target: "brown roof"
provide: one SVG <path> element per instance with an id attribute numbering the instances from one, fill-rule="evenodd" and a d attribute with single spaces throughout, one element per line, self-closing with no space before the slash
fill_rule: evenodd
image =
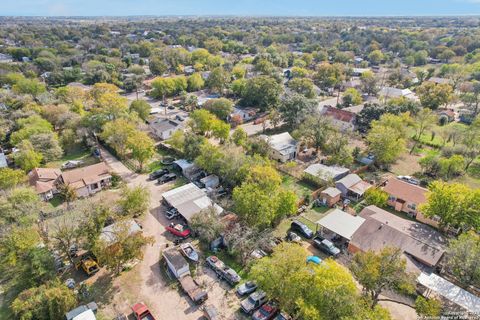
<path id="1" fill-rule="evenodd" d="M 93 183 L 98 182 L 109 177 L 110 177 L 109 170 L 108 166 L 103 162 L 101 162 L 96 164 L 68 171 L 62 173 L 62 178 L 65 184 L 71 185 L 76 189 L 80 188 Z"/>
<path id="2" fill-rule="evenodd" d="M 398 199 L 404 200 L 408 202 L 414 203 L 418 205 L 426 202 L 426 194 L 428 190 L 422 187 L 415 185 L 409 183 L 396 178 L 392 178 L 387 181 L 386 185 L 383 189 L 384 191 Z"/>
<path id="3" fill-rule="evenodd" d="M 378 251 L 387 246 L 400 248 L 403 252 L 431 266 L 435 266 L 441 258 L 445 249 L 446 240 L 435 230 L 426 225 L 401 218 L 375 206 L 368 206 L 361 211 L 360 216 L 367 219 L 357 230 L 352 236 L 351 243 L 358 248 L 363 251 L 373 250 Z"/>
<path id="4" fill-rule="evenodd" d="M 60 175 L 61 175 L 61 171 L 59 169 L 47 168 L 35 168 L 28 173 L 29 184 L 34 187 L 38 194 L 44 193 L 54 189 L 55 187 L 55 183 Z"/>
<path id="5" fill-rule="evenodd" d="M 344 110 L 329 106 L 325 106 L 323 110 L 323 114 L 327 116 L 333 117 L 335 119 L 339 121 L 345 122 L 349 122 L 349 123 L 353 121 L 356 115 L 354 113 Z"/>

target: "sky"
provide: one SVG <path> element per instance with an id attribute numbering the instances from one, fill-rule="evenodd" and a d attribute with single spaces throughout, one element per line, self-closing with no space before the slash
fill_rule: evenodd
<path id="1" fill-rule="evenodd" d="M 249 16 L 420 16 L 443 15 L 480 15 L 480 0 L 0 0 L 0 16 L 107 16 L 162 15 L 226 15 Z"/>

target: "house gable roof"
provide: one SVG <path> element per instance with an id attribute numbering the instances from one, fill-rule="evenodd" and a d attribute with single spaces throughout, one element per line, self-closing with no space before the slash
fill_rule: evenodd
<path id="1" fill-rule="evenodd" d="M 331 106 L 324 106 L 322 113 L 326 116 L 331 117 L 338 121 L 349 123 L 352 123 L 355 119 L 356 115 L 355 113 L 344 110 L 339 109 Z"/>
<path id="2" fill-rule="evenodd" d="M 383 189 L 386 192 L 390 195 L 408 202 L 414 203 L 418 205 L 426 202 L 426 194 L 428 190 L 425 188 L 415 185 L 409 183 L 396 178 L 392 178 L 387 181 L 387 183 Z"/>
<path id="3" fill-rule="evenodd" d="M 90 184 L 95 183 L 107 178 L 111 177 L 110 175 L 108 166 L 103 162 L 101 162 L 96 164 L 68 171 L 63 172 L 62 175 L 63 182 L 68 185 L 70 185 L 76 189 L 83 187 Z"/>

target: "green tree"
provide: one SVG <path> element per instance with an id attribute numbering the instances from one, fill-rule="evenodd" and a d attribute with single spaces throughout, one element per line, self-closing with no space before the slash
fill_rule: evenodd
<path id="1" fill-rule="evenodd" d="M 144 167 L 145 162 L 152 158 L 155 153 L 155 144 L 153 140 L 149 137 L 146 132 L 136 130 L 132 135 L 128 137 L 127 142 L 128 147 L 131 151 L 131 157 L 138 162 L 139 166 L 139 170 L 142 171 Z"/>
<path id="2" fill-rule="evenodd" d="M 187 84 L 188 82 L 187 88 L 188 92 L 192 92 L 200 90 L 204 87 L 205 83 L 200 73 L 195 73 L 188 77 Z"/>
<path id="3" fill-rule="evenodd" d="M 416 130 L 416 133 L 414 137 L 415 142 L 412 147 L 410 151 L 411 154 L 414 150 L 418 142 L 425 131 L 432 127 L 435 122 L 437 117 L 436 116 L 432 111 L 432 110 L 427 108 L 423 108 L 415 115 L 414 122 L 414 126 Z"/>
<path id="4" fill-rule="evenodd" d="M 203 135 L 211 131 L 216 118 L 212 113 L 207 110 L 203 109 L 199 109 L 201 110 L 196 110 L 190 114 L 190 120 L 189 124 L 193 131 L 196 133 Z"/>
<path id="5" fill-rule="evenodd" d="M 317 72 L 314 77 L 314 81 L 322 90 L 326 91 L 331 88 L 337 88 L 341 84 L 344 79 L 345 75 L 345 71 L 343 65 L 336 63 L 337 64 L 322 63 L 317 66 Z"/>
<path id="6" fill-rule="evenodd" d="M 205 209 L 198 213 L 193 215 L 189 224 L 192 229 L 198 236 L 200 240 L 206 244 L 209 244 L 223 233 L 225 229 L 225 225 L 221 221 L 218 216 L 217 210 L 213 207 L 208 207 L 210 208 Z"/>
<path id="7" fill-rule="evenodd" d="M 122 215 L 134 217 L 140 216 L 148 210 L 150 203 L 150 193 L 147 187 L 143 186 L 137 186 L 133 187 L 126 187 L 122 188 L 121 194 L 121 198 L 117 201 L 120 208 Z"/>
<path id="8" fill-rule="evenodd" d="M 282 93 L 282 89 L 281 85 L 277 83 L 275 79 L 267 76 L 259 76 L 259 77 L 248 79 L 245 87 L 242 94 L 241 104 L 245 106 L 252 106 L 257 107 L 264 111 L 269 109 L 278 105 L 280 101 L 280 94 Z"/>
<path id="9" fill-rule="evenodd" d="M 231 129 L 229 124 L 217 119 L 212 123 L 212 133 L 214 137 L 220 140 L 220 143 L 223 143 L 228 140 L 230 132 L 230 128 Z"/>
<path id="10" fill-rule="evenodd" d="M 402 250 L 395 248 L 386 247 L 379 252 L 370 251 L 357 253 L 354 257 L 350 269 L 355 277 L 362 286 L 365 294 L 369 297 L 372 309 L 378 304 L 380 294 L 387 289 L 397 289 L 400 287 L 408 287 L 410 291 L 414 291 L 414 287 L 412 279 L 406 270 L 406 261 L 402 256 Z"/>
<path id="11" fill-rule="evenodd" d="M 224 98 L 220 98 L 216 99 L 211 99 L 205 102 L 203 106 L 203 108 L 209 111 L 219 118 L 219 119 L 226 120 L 229 115 L 233 112 L 233 103 L 231 100 Z"/>
<path id="12" fill-rule="evenodd" d="M 377 65 L 383 61 L 384 59 L 384 54 L 379 50 L 373 50 L 368 56 L 368 58 L 371 63 L 375 65 Z"/>
<path id="13" fill-rule="evenodd" d="M 480 236 L 471 230 L 470 232 L 461 234 L 457 239 L 451 239 L 447 251 L 445 265 L 446 269 L 465 285 L 480 285 Z"/>
<path id="14" fill-rule="evenodd" d="M 229 81 L 229 75 L 222 67 L 218 67 L 214 69 L 213 69 L 207 79 L 206 84 L 207 87 L 214 92 L 218 93 L 222 93 L 225 88 L 226 88 Z"/>
<path id="15" fill-rule="evenodd" d="M 329 119 L 319 114 L 315 114 L 306 118 L 296 131 L 294 132 L 294 136 L 299 138 L 308 145 L 315 148 L 317 152 L 324 146 L 327 140 L 330 133 L 335 130 Z"/>
<path id="16" fill-rule="evenodd" d="M 399 116 L 391 114 L 384 114 L 377 120 L 372 121 L 370 131 L 368 132 L 367 139 L 370 151 L 375 155 L 375 161 L 382 165 L 388 165 L 396 161 L 397 159 L 404 151 L 406 147 L 406 125 L 410 120 L 408 114 L 399 115 Z"/>
<path id="17" fill-rule="evenodd" d="M 135 135 L 136 130 L 135 125 L 126 119 L 117 119 L 107 123 L 103 126 L 103 130 L 100 136 L 107 144 L 113 148 L 118 155 L 122 158 L 126 156 L 128 145 L 128 139 Z"/>
<path id="18" fill-rule="evenodd" d="M 288 87 L 295 92 L 305 96 L 306 97 L 310 99 L 315 98 L 316 94 L 314 87 L 313 81 L 311 79 L 305 78 L 294 78 L 288 82 Z"/>
<path id="19" fill-rule="evenodd" d="M 342 98 L 343 100 L 343 105 L 344 107 L 348 107 L 353 105 L 357 105 L 361 104 L 363 100 L 361 94 L 354 88 L 348 88 L 344 93 Z"/>
<path id="20" fill-rule="evenodd" d="M 14 155 L 14 160 L 17 165 L 26 172 L 27 172 L 39 166 L 43 158 L 41 154 L 35 151 L 33 147 L 31 142 L 27 140 L 22 140 L 18 145 L 18 151 Z"/>
<path id="21" fill-rule="evenodd" d="M 165 63 L 162 58 L 155 56 L 149 60 L 149 67 L 152 74 L 157 75 L 157 76 L 162 75 L 168 70 L 168 66 Z"/>
<path id="22" fill-rule="evenodd" d="M 362 74 L 360 78 L 361 82 L 361 88 L 363 92 L 367 94 L 372 96 L 376 95 L 379 89 L 378 86 L 378 81 L 375 75 L 372 71 L 367 71 L 363 73 Z"/>
<path id="23" fill-rule="evenodd" d="M 449 225 L 456 226 L 474 227 L 478 230 L 480 227 L 480 216 L 475 211 L 480 207 L 480 193 L 472 190 L 463 184 L 455 183 L 448 183 L 440 181 L 433 181 L 428 187 L 429 190 L 426 196 L 427 202 L 421 205 L 419 209 L 426 216 L 431 218 L 436 217 L 440 217 L 440 225 L 444 227 Z"/>
<path id="24" fill-rule="evenodd" d="M 45 92 L 46 92 L 46 88 L 45 84 L 40 82 L 36 79 L 32 79 L 22 78 L 14 84 L 12 88 L 15 93 L 20 94 L 30 94 L 35 99 L 37 99 L 39 95 Z"/>
<path id="25" fill-rule="evenodd" d="M 417 88 L 416 92 L 420 100 L 421 104 L 425 107 L 435 110 L 439 108 L 440 106 L 448 104 L 452 100 L 453 94 L 453 88 L 448 84 L 436 84 L 432 82 L 425 82 Z"/>
<path id="26" fill-rule="evenodd" d="M 29 140 L 33 135 L 45 133 L 53 133 L 53 126 L 46 120 L 42 118 L 38 115 L 32 115 L 31 117 L 19 119 L 16 123 L 19 129 L 19 130 L 13 132 L 10 138 L 10 142 L 15 146 L 23 140 Z"/>
<path id="27" fill-rule="evenodd" d="M 234 144 L 238 146 L 245 146 L 247 142 L 247 138 L 248 138 L 247 134 L 244 129 L 240 128 L 236 128 L 234 132 L 232 134 L 231 138 Z"/>
<path id="28" fill-rule="evenodd" d="M 73 291 L 68 288 L 59 280 L 55 280 L 39 286 L 21 292 L 11 305 L 12 310 L 17 317 L 22 320 L 49 319 L 62 319 L 66 313 L 75 307 L 77 303 L 76 297 Z"/>
<path id="29" fill-rule="evenodd" d="M 288 94 L 281 102 L 278 109 L 283 120 L 288 126 L 288 127 L 293 129 L 298 128 L 299 124 L 306 118 L 307 113 L 314 109 L 316 103 L 299 94 Z"/>
<path id="30" fill-rule="evenodd" d="M 135 100 L 131 102 L 130 107 L 130 112 L 134 112 L 137 113 L 140 118 L 141 119 L 145 121 L 147 120 L 150 114 L 151 108 L 150 104 L 144 100 Z"/>
<path id="31" fill-rule="evenodd" d="M 454 176 L 458 176 L 464 172 L 465 164 L 465 160 L 463 156 L 459 155 L 453 155 L 448 158 L 443 158 L 439 159 L 438 163 L 439 167 L 439 174 L 443 179 L 447 181 Z"/>
<path id="32" fill-rule="evenodd" d="M 100 263 L 108 269 L 113 271 L 115 275 L 119 275 L 124 265 L 136 259 L 143 260 L 143 249 L 146 245 L 153 244 L 154 240 L 153 237 L 144 237 L 141 232 L 131 234 L 129 230 L 129 224 L 124 221 L 120 221 L 115 223 L 110 239 L 114 239 L 110 241 L 99 240 L 95 243 L 95 247 L 93 249 L 94 254 L 98 258 Z"/>
<path id="33" fill-rule="evenodd" d="M 415 309 L 417 313 L 419 316 L 431 318 L 432 317 L 439 317 L 441 314 L 442 309 L 442 305 L 440 301 L 436 299 L 428 299 L 428 300 L 421 296 L 418 296 L 415 302 Z"/>
<path id="34" fill-rule="evenodd" d="M 26 176 L 25 173 L 20 170 L 17 170 L 9 168 L 1 168 L 0 171 L 0 189 L 7 190 L 5 189 L 10 189 L 15 187 L 20 183 L 21 183 L 26 180 Z"/>
<path id="35" fill-rule="evenodd" d="M 367 190 L 364 195 L 364 200 L 367 205 L 374 205 L 378 207 L 386 207 L 387 205 L 388 198 L 388 194 L 384 191 L 381 189 L 372 187 Z"/>

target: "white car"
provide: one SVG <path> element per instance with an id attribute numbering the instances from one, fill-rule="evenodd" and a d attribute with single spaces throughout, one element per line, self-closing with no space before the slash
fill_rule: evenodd
<path id="1" fill-rule="evenodd" d="M 70 160 L 63 164 L 62 164 L 61 168 L 64 169 L 71 169 L 79 167 L 83 162 L 84 161 L 78 160 Z"/>

